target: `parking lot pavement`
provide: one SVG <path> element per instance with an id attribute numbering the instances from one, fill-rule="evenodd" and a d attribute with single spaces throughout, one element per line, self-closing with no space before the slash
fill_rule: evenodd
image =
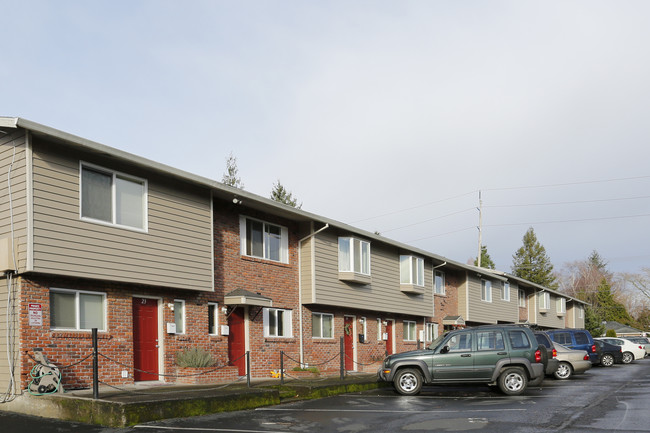
<path id="1" fill-rule="evenodd" d="M 343 395 L 315 400 L 303 401 L 243 411 L 188 418 L 181 418 L 139 425 L 126 429 L 112 429 L 59 422 L 52 428 L 43 419 L 37 431 L 49 431 L 85 433 L 115 433 L 228 432 L 240 433 L 353 432 L 392 433 L 396 432 L 477 431 L 491 433 L 539 433 L 562 432 L 569 433 L 640 432 L 650 431 L 650 358 L 627 365 L 618 365 L 608 368 L 593 368 L 585 374 L 563 381 L 552 379 L 545 380 L 542 388 L 529 388 L 524 395 L 515 397 L 502 395 L 498 390 L 483 386 L 424 387 L 420 395 L 407 397 L 398 395 L 390 388 Z M 6 428 L 0 413 L 1 430 L 14 433 Z"/>
<path id="2" fill-rule="evenodd" d="M 608 368 L 594 368 L 585 374 L 566 381 L 546 379 L 541 388 L 529 388 L 524 395 L 516 397 L 505 396 L 497 390 L 482 386 L 424 387 L 420 395 L 408 397 L 398 395 L 390 388 L 309 401 L 299 402 L 234 413 L 179 420 L 136 426 L 137 430 L 150 432 L 191 431 L 288 433 L 293 432 L 390 432 L 473 431 L 503 433 L 508 432 L 528 433 L 573 432 L 649 431 L 650 411 L 647 387 L 650 377 L 650 360 L 646 359 L 627 365 L 618 365 Z"/>

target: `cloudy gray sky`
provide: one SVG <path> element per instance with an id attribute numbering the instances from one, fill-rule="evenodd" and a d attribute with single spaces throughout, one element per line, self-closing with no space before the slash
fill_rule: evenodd
<path id="1" fill-rule="evenodd" d="M 278 179 L 304 203 L 302 208 L 463 262 L 477 254 L 479 190 L 483 201 L 483 241 L 498 268 L 508 271 L 526 230 L 532 226 L 557 269 L 596 250 L 615 272 L 636 272 L 650 264 L 650 169 L 648 164 L 650 127 L 650 1 L 376 1 L 83 1 L 0 0 L 4 18 L 0 30 L 3 52 L 0 62 L 0 115 L 21 117 L 220 181 L 230 152 L 235 155 L 246 190 L 267 197 Z"/>

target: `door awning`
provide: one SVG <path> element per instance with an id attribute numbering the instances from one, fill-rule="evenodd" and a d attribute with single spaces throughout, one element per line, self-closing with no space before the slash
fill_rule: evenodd
<path id="1" fill-rule="evenodd" d="M 272 307 L 272 299 L 261 295 L 262 294 L 255 293 L 242 289 L 237 289 L 225 295 L 224 300 L 225 305 L 232 306 L 246 305 L 266 307 Z"/>
<path id="2" fill-rule="evenodd" d="M 443 325 L 445 325 L 464 326 L 465 322 L 462 316 L 446 316 L 443 320 Z"/>

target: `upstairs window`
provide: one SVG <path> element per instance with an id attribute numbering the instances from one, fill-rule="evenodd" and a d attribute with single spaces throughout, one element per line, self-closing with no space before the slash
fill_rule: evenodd
<path id="1" fill-rule="evenodd" d="M 98 222 L 137 229 L 146 230 L 147 184 L 145 180 L 94 166 L 81 164 L 81 218 Z"/>
<path id="2" fill-rule="evenodd" d="M 519 307 L 524 308 L 526 307 L 526 295 L 524 290 L 522 289 L 518 289 L 518 303 Z"/>
<path id="3" fill-rule="evenodd" d="M 487 280 L 481 280 L 481 300 L 487 302 L 492 302 L 492 298 L 491 281 Z"/>
<path id="4" fill-rule="evenodd" d="M 566 299 L 564 298 L 558 298 L 556 302 L 556 307 L 558 315 L 559 314 L 565 314 L 566 312 Z"/>
<path id="5" fill-rule="evenodd" d="M 350 237 L 340 237 L 338 240 L 339 256 L 339 272 L 352 272 L 364 275 L 370 275 L 370 243 L 362 240 Z"/>
<path id="6" fill-rule="evenodd" d="M 242 254 L 246 256 L 250 256 L 283 263 L 288 263 L 288 228 L 245 217 L 240 217 L 240 231 Z"/>
<path id="7" fill-rule="evenodd" d="M 510 286 L 509 282 L 503 282 L 502 290 L 501 299 L 505 301 L 510 301 Z"/>
<path id="8" fill-rule="evenodd" d="M 539 296 L 539 306 L 540 310 L 549 310 L 550 308 L 550 293 L 548 292 L 541 292 Z"/>
<path id="9" fill-rule="evenodd" d="M 419 286 L 424 286 L 424 260 L 418 257 L 407 255 L 402 255 L 400 258 L 400 284 L 407 284 Z"/>
<path id="10" fill-rule="evenodd" d="M 440 271 L 435 271 L 434 274 L 434 292 L 435 294 L 444 295 L 445 293 L 445 276 L 444 272 Z"/>

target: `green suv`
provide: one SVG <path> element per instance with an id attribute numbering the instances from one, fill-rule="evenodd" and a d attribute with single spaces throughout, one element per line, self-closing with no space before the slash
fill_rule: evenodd
<path id="1" fill-rule="evenodd" d="M 378 373 L 379 380 L 393 383 L 395 390 L 402 395 L 415 395 L 419 393 L 423 384 L 431 384 L 484 383 L 490 385 L 498 385 L 502 392 L 509 395 L 518 395 L 524 392 L 528 384 L 540 384 L 544 377 L 546 350 L 539 346 L 532 330 L 526 326 L 514 325 L 488 325 L 452 331 L 440 336 L 426 349 L 395 354 L 387 357 Z"/>

